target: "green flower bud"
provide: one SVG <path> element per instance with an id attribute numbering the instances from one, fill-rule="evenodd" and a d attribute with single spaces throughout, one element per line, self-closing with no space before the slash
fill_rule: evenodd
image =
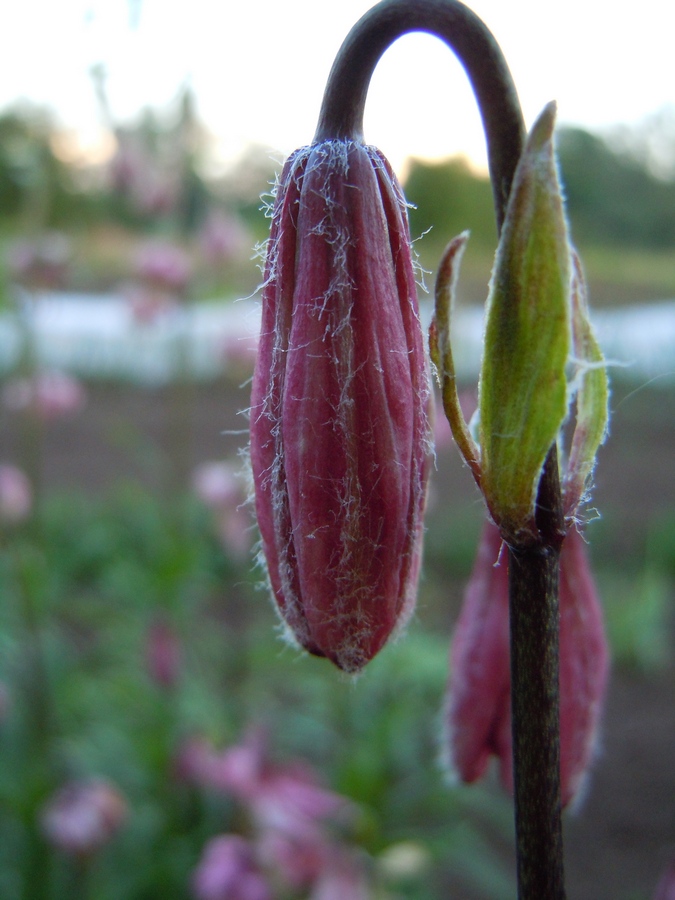
<path id="1" fill-rule="evenodd" d="M 450 325 L 459 265 L 469 235 L 465 232 L 450 242 L 440 263 L 436 286 L 435 311 L 430 330 L 430 353 L 442 391 L 444 408 L 458 447 L 485 498 L 492 517 L 505 540 L 515 546 L 536 538 L 535 507 L 541 473 L 549 450 L 556 441 L 569 410 L 574 405 L 575 422 L 562 484 L 564 515 L 572 523 L 588 489 L 597 451 L 607 430 L 608 383 L 604 358 L 590 327 L 582 269 L 569 240 L 552 144 L 555 107 L 550 103 L 533 127 L 516 170 L 491 282 L 479 396 L 478 428 L 472 431 L 465 422 L 459 405 L 450 338 Z"/>
<path id="2" fill-rule="evenodd" d="M 555 104 L 549 104 L 533 127 L 516 170 L 489 292 L 485 343 L 479 394 L 479 439 L 481 458 L 481 487 L 491 513 L 506 539 L 517 544 L 536 534 L 535 503 L 542 466 L 566 416 L 568 405 L 566 369 L 571 345 L 571 252 L 552 144 Z"/>

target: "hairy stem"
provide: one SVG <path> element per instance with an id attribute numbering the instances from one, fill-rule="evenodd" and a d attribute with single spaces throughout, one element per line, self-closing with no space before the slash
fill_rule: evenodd
<path id="1" fill-rule="evenodd" d="M 363 140 L 363 116 L 369 83 L 377 62 L 389 46 L 402 35 L 412 32 L 426 32 L 442 39 L 454 52 L 465 69 L 478 103 L 486 137 L 498 228 L 501 228 L 513 176 L 521 151 L 524 138 L 523 118 L 514 84 L 500 48 L 485 24 L 467 7 L 456 0 L 383 0 L 362 17 L 347 36 L 334 62 L 327 84 L 315 137 L 316 142 L 335 138 Z"/>

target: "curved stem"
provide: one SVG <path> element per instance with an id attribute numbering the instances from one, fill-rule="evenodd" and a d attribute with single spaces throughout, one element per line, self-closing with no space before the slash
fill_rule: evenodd
<path id="1" fill-rule="evenodd" d="M 557 458 L 555 444 L 548 454 L 540 482 L 537 505 L 538 542 L 526 548 L 510 548 L 509 583 L 510 600 L 515 811 L 518 872 L 518 895 L 521 900 L 564 900 L 564 889 L 559 763 L 558 634 L 558 589 L 559 555 L 564 530 Z M 523 118 L 513 81 L 499 46 L 483 22 L 458 0 L 383 0 L 359 20 L 342 45 L 329 76 L 314 142 L 337 139 L 363 141 L 363 116 L 370 79 L 381 56 L 394 41 L 406 33 L 421 31 L 438 36 L 452 49 L 464 66 L 478 103 L 485 133 L 498 232 L 501 232 L 513 177 L 524 143 Z"/>
<path id="2" fill-rule="evenodd" d="M 327 84 L 314 140 L 345 139 L 363 140 L 363 116 L 370 79 L 381 56 L 395 40 L 409 32 L 425 32 L 440 38 L 453 50 L 465 69 L 476 97 L 485 131 L 498 230 L 502 224 L 511 184 L 524 139 L 523 118 L 514 84 L 500 48 L 486 25 L 468 8 L 456 0 L 383 0 L 360 19 L 345 39 L 332 68 Z"/>

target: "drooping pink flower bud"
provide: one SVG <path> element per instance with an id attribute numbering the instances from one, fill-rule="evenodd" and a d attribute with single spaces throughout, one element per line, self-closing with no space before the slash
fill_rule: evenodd
<path id="1" fill-rule="evenodd" d="M 472 782 L 485 773 L 491 754 L 499 758 L 502 782 L 512 789 L 512 759 L 509 644 L 508 573 L 506 552 L 500 555 L 501 538 L 497 527 L 487 522 L 452 643 L 450 684 L 447 706 L 448 747 L 451 767 L 464 782 Z M 562 804 L 567 805 L 580 791 L 584 776 L 593 757 L 608 672 L 608 656 L 601 611 L 589 567 L 582 535 L 573 527 L 563 544 L 560 565 L 560 752 Z"/>
<path id="2" fill-rule="evenodd" d="M 377 150 L 349 140 L 329 140 L 299 150 L 286 162 L 276 196 L 262 299 L 262 329 L 251 400 L 251 458 L 256 494 L 256 511 L 272 590 L 283 619 L 303 647 L 348 671 L 359 670 L 409 617 L 414 605 L 421 553 L 421 533 L 428 465 L 429 431 L 429 383 L 418 313 L 405 204 L 392 170 Z"/>

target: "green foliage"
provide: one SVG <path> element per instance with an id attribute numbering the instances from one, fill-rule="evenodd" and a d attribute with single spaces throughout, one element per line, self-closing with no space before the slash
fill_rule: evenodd
<path id="1" fill-rule="evenodd" d="M 80 228 L 94 217 L 98 201 L 96 196 L 84 190 L 78 183 L 76 170 L 62 161 L 54 151 L 55 126 L 49 115 L 42 110 L 31 108 L 16 108 L 0 114 L 0 223 L 6 228 L 9 223 L 19 224 L 25 229 L 61 227 L 65 225 Z"/>
<path id="2" fill-rule="evenodd" d="M 649 564 L 640 571 L 628 574 L 601 570 L 598 574 L 598 583 L 606 615 L 608 636 L 615 664 L 647 672 L 658 670 L 668 663 L 671 657 L 671 644 L 669 630 L 672 583 L 658 567 Z"/>
<path id="3" fill-rule="evenodd" d="M 438 720 L 447 672 L 447 635 L 415 629 L 380 655 L 356 682 L 341 676 L 325 662 L 285 648 L 274 634 L 274 615 L 247 562 L 236 561 L 221 547 L 210 513 L 193 499 L 177 500 L 169 507 L 138 488 L 127 487 L 100 501 L 72 495 L 46 498 L 40 518 L 5 534 L 7 551 L 0 567 L 0 589 L 5 600 L 0 618 L 0 678 L 12 701 L 0 728 L 0 895 L 6 899 L 81 896 L 105 900 L 186 897 L 190 873 L 209 837 L 242 827 L 241 811 L 233 800 L 177 779 L 177 758 L 186 738 L 202 735 L 219 747 L 240 743 L 247 728 L 263 723 L 272 739 L 273 755 L 281 760 L 301 758 L 315 767 L 332 787 L 358 803 L 359 817 L 347 837 L 371 857 L 381 897 L 426 898 L 445 895 L 441 886 L 448 867 L 486 888 L 485 897 L 506 895 L 486 887 L 511 881 L 477 835 L 485 823 L 498 834 L 510 819 L 508 800 L 486 793 L 448 790 L 438 765 Z M 130 816 L 119 834 L 95 856 L 86 872 L 45 841 L 38 820 L 47 798 L 67 780 L 101 776 L 116 785 L 129 802 Z M 159 616 L 171 624 L 183 650 L 175 686 L 166 688 L 152 679 L 146 658 L 148 627 Z M 407 874 L 396 867 L 412 846 L 417 863 Z M 457 862 L 469 848 L 484 858 L 469 866 Z"/>
<path id="4" fill-rule="evenodd" d="M 646 536 L 631 541 L 629 554 L 623 547 L 623 517 L 591 522 L 588 529 L 589 537 L 594 553 L 597 584 L 604 611 L 608 636 L 614 664 L 622 667 L 647 673 L 658 671 L 673 662 L 673 601 L 675 597 L 675 518 L 671 513 L 656 517 L 647 530 Z M 616 560 L 625 557 L 620 569 Z"/>
<path id="5" fill-rule="evenodd" d="M 664 250 L 675 245 L 675 181 L 656 177 L 650 170 L 645 160 L 616 149 L 600 137 L 582 129 L 563 127 L 557 133 L 557 148 L 567 210 L 575 243 L 584 247 L 638 247 L 643 249 Z M 409 211 L 413 239 L 432 228 L 431 234 L 420 246 L 423 251 L 426 243 L 432 244 L 434 254 L 453 237 L 467 229 L 471 231 L 473 246 L 490 252 L 496 243 L 491 187 L 486 176 L 472 171 L 463 159 L 452 158 L 435 164 L 412 159 L 404 185 L 407 197 L 414 208 Z"/>
<path id="6" fill-rule="evenodd" d="M 613 151 L 601 138 L 580 129 L 561 129 L 558 140 L 558 149 L 563 182 L 567 200 L 567 205 L 576 241 L 598 245 L 636 246 L 656 249 L 672 247 L 675 243 L 675 182 L 662 180 L 652 175 L 643 163 L 623 153 Z"/>
<path id="7" fill-rule="evenodd" d="M 489 181 L 486 177 L 475 174 L 463 158 L 455 158 L 435 163 L 430 163 L 414 159 L 410 163 L 409 170 L 404 184 L 406 196 L 412 207 L 409 211 L 412 238 L 414 239 L 432 229 L 427 242 L 443 246 L 452 238 L 467 229 L 471 231 L 472 242 L 484 249 L 492 250 L 496 243 L 496 228 L 494 220 L 492 193 Z"/>

